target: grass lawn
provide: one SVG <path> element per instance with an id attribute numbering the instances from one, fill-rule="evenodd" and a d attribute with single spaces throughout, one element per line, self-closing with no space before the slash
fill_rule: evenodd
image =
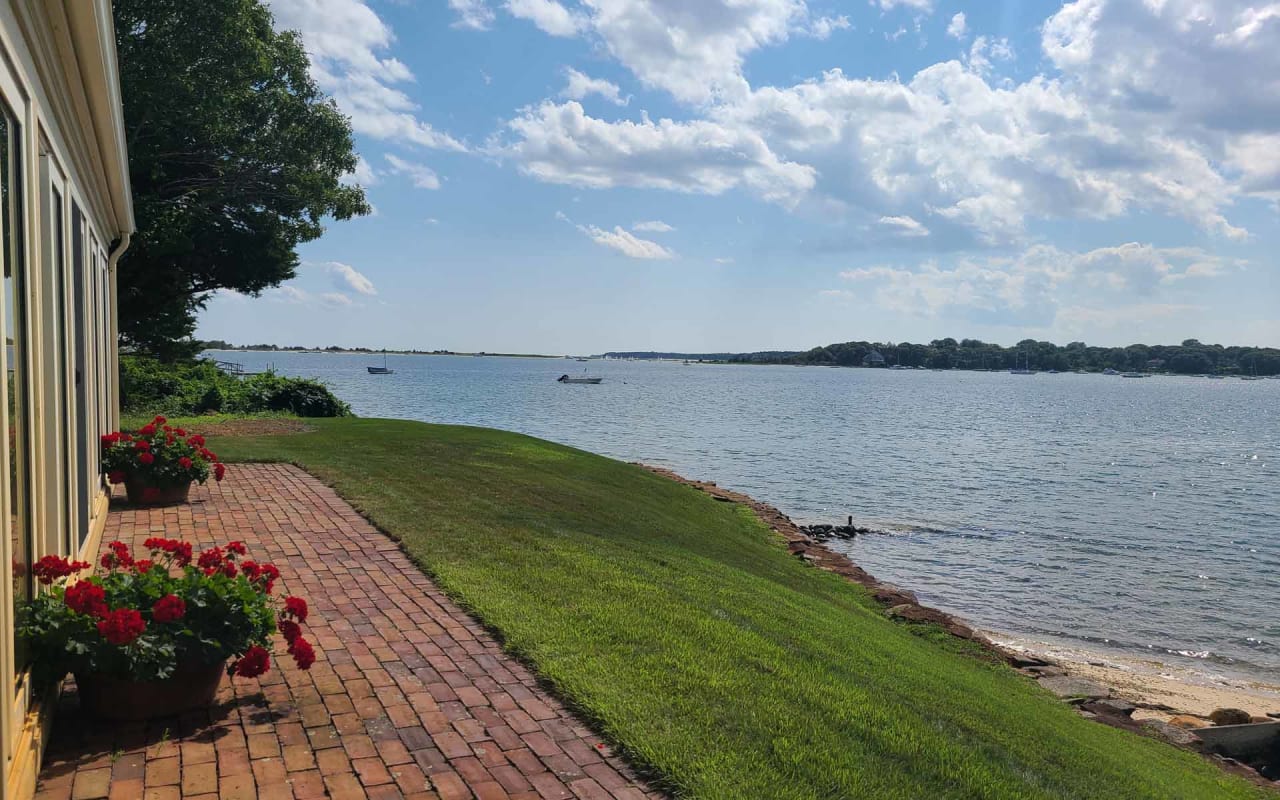
<path id="1" fill-rule="evenodd" d="M 490 430 L 371 419 L 307 420 L 313 431 L 284 436 L 220 437 L 209 444 L 226 460 L 294 461 L 323 479 L 382 528 L 394 534 L 440 585 L 492 628 L 658 783 L 680 797 L 782 800 L 789 798 L 863 798 L 913 800 L 941 798 L 1099 798 L 1105 800 L 1261 797 L 1264 792 L 1162 743 L 1084 721 L 1014 671 L 967 656 L 885 619 L 861 588 L 799 562 L 748 512 L 623 463 L 527 437 Z"/>

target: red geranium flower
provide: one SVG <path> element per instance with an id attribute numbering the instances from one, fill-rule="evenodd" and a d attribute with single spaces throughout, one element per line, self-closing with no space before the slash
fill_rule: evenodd
<path id="1" fill-rule="evenodd" d="M 82 569 L 89 568 L 91 564 L 80 561 L 69 561 L 61 556 L 53 555 L 46 555 L 37 561 L 31 568 L 31 572 L 43 585 L 50 585 L 54 581 L 68 576 Z"/>
<path id="2" fill-rule="evenodd" d="M 225 466 L 220 463 L 216 463 L 214 470 L 214 476 L 216 481 L 220 482 L 223 480 L 225 473 Z"/>
<path id="3" fill-rule="evenodd" d="M 295 641 L 301 636 L 301 628 L 299 624 L 293 621 L 281 619 L 278 623 L 278 629 L 287 642 L 292 646 Z"/>
<path id="4" fill-rule="evenodd" d="M 231 541 L 224 547 L 228 554 L 233 554 L 243 556 L 247 554 L 247 547 L 240 541 Z"/>
<path id="5" fill-rule="evenodd" d="M 202 447 L 206 442 L 205 438 L 198 434 L 194 434 L 187 439 L 188 444 L 196 448 Z"/>
<path id="6" fill-rule="evenodd" d="M 285 599 L 285 609 L 284 614 L 293 617 L 300 623 L 306 621 L 308 614 L 308 605 L 304 599 L 294 596 L 290 596 Z"/>
<path id="7" fill-rule="evenodd" d="M 175 434 L 180 437 L 186 437 L 186 431 L 181 428 L 175 428 L 174 431 Z"/>
<path id="8" fill-rule="evenodd" d="M 164 425 L 168 421 L 165 417 L 158 414 L 153 420 L 153 425 L 160 426 Z"/>
<path id="9" fill-rule="evenodd" d="M 107 613 L 107 607 L 105 599 L 105 592 L 102 587 L 89 581 L 85 580 L 68 587 L 64 595 L 64 601 L 67 606 L 77 613 L 95 617 L 101 617 Z"/>
<path id="10" fill-rule="evenodd" d="M 140 451 L 149 451 L 151 447 L 150 441 L 143 439 L 138 439 L 134 444 L 134 448 Z"/>
<path id="11" fill-rule="evenodd" d="M 158 623 L 166 623 L 178 621 L 185 616 L 186 608 L 185 602 L 179 597 L 173 594 L 169 594 L 156 601 L 152 608 L 152 620 Z"/>
<path id="12" fill-rule="evenodd" d="M 235 563 L 232 561 L 228 560 L 221 566 L 221 571 L 228 577 L 235 578 L 237 574 L 237 569 Z"/>
<path id="13" fill-rule="evenodd" d="M 138 459 L 141 464 L 145 465 L 149 465 L 153 463 L 155 459 L 153 455 L 149 452 L 144 452 L 139 453 Z"/>
<path id="14" fill-rule="evenodd" d="M 201 552 L 197 560 L 197 566 L 205 570 L 218 568 L 223 564 L 224 557 L 222 549 L 216 546 Z"/>
<path id="15" fill-rule="evenodd" d="M 101 562 L 104 569 L 112 569 L 116 567 L 126 568 L 133 565 L 133 559 L 128 547 L 125 543 L 118 541 L 114 541 L 108 544 L 107 551 L 102 555 Z"/>
<path id="16" fill-rule="evenodd" d="M 191 459 L 185 456 L 178 458 L 179 465 L 184 469 L 189 469 L 192 467 L 193 463 Z"/>
<path id="17" fill-rule="evenodd" d="M 231 672 L 235 675 L 248 678 L 257 677 L 269 671 L 270 665 L 270 657 L 266 649 L 259 645 L 253 645 L 243 656 L 231 665 Z"/>
<path id="18" fill-rule="evenodd" d="M 113 484 L 122 484 L 126 479 L 126 473 L 121 470 L 114 470 L 107 474 L 109 482 Z"/>
<path id="19" fill-rule="evenodd" d="M 126 646 L 136 640 L 145 630 L 145 623 L 139 611 L 135 609 L 122 608 L 109 612 L 97 625 L 99 632 L 109 643 L 119 646 Z"/>
<path id="20" fill-rule="evenodd" d="M 145 559 L 141 559 L 134 562 L 134 567 L 139 574 L 146 574 L 154 564 L 153 561 Z"/>
<path id="21" fill-rule="evenodd" d="M 290 646 L 289 651 L 293 657 L 299 669 L 304 670 L 308 670 L 314 664 L 316 657 L 314 650 L 311 644 L 299 636 L 294 640 Z"/>
<path id="22" fill-rule="evenodd" d="M 153 424 L 148 424 L 141 427 L 138 431 L 139 435 L 148 437 L 154 435 L 156 431 L 156 426 Z"/>

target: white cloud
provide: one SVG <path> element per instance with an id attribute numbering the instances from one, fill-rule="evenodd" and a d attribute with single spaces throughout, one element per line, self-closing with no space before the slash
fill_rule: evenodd
<path id="1" fill-rule="evenodd" d="M 836 30 L 850 30 L 853 26 L 847 16 L 841 15 L 834 17 L 821 17 L 814 19 L 801 31 L 805 34 L 820 40 L 828 39 Z"/>
<path id="2" fill-rule="evenodd" d="M 978 36 L 974 40 L 970 48 L 967 59 L 969 67 L 980 74 L 987 74 L 995 61 L 1010 61 L 1015 57 L 1012 47 L 1006 38 L 990 39 L 985 36 Z"/>
<path id="3" fill-rule="evenodd" d="M 967 19 L 964 12 L 958 12 L 952 18 L 949 24 L 946 32 L 948 36 L 957 39 L 963 39 L 967 33 Z"/>
<path id="4" fill-rule="evenodd" d="M 927 14 L 932 12 L 933 8 L 933 0 L 872 0 L 872 4 L 879 7 L 883 11 L 888 11 L 899 7 L 909 9 Z"/>
<path id="5" fill-rule="evenodd" d="M 612 231 L 602 229 L 592 225 L 587 226 L 578 226 L 579 230 L 598 244 L 615 250 L 631 258 L 642 259 L 673 259 L 676 254 L 672 251 L 653 241 L 639 238 L 617 225 Z"/>
<path id="6" fill-rule="evenodd" d="M 844 17 L 812 18 L 804 0 L 735 0 L 731 2 L 680 2 L 676 0 L 582 0 L 583 14 L 574 23 L 583 32 L 591 32 L 613 56 L 647 86 L 665 90 L 681 101 L 696 103 L 741 96 L 750 89 L 741 71 L 746 57 L 757 49 L 786 41 L 793 34 L 823 37 L 848 25 Z"/>
<path id="7" fill-rule="evenodd" d="M 324 293 L 319 296 L 319 300 L 324 304 L 335 307 L 341 307 L 353 305 L 353 300 L 346 295 L 334 291 L 329 293 Z"/>
<path id="8" fill-rule="evenodd" d="M 662 221 L 654 220 L 652 221 L 646 221 L 638 222 L 632 225 L 632 230 L 642 232 L 653 232 L 662 233 L 674 231 L 674 227 Z"/>
<path id="9" fill-rule="evenodd" d="M 920 237 L 925 237 L 929 235 L 929 230 L 917 220 L 909 216 L 881 216 L 878 222 L 896 235 L 909 238 Z"/>
<path id="10" fill-rule="evenodd" d="M 561 97 L 574 100 L 582 100 L 590 95 L 595 94 L 619 106 L 627 106 L 631 97 L 623 98 L 617 85 L 607 80 L 592 78 L 572 68 L 566 68 L 565 73 L 567 80 L 567 86 L 560 92 Z"/>
<path id="11" fill-rule="evenodd" d="M 330 274 L 334 287 L 340 290 L 370 296 L 378 294 L 374 285 L 365 275 L 346 263 L 334 262 L 322 262 L 314 265 Z"/>
<path id="12" fill-rule="evenodd" d="M 390 165 L 390 170 L 392 174 L 408 176 L 415 187 L 431 190 L 439 189 L 441 185 L 439 178 L 435 172 L 427 166 L 402 159 L 390 154 L 386 154 L 385 158 Z"/>
<path id="13" fill-rule="evenodd" d="M 714 263 L 721 265 L 726 265 L 734 263 L 734 259 L 730 257 L 718 257 L 713 259 Z"/>
<path id="14" fill-rule="evenodd" d="M 587 26 L 588 22 L 583 14 L 571 11 L 555 0 L 506 0 L 506 10 L 515 17 L 531 21 L 542 31 L 552 36 L 565 37 L 575 36 Z"/>
<path id="15" fill-rule="evenodd" d="M 350 116 L 355 132 L 377 139 L 399 141 L 427 147 L 461 151 L 466 149 L 464 144 L 416 117 L 418 106 L 394 84 L 412 81 L 415 77 L 406 65 L 393 57 L 385 57 L 395 38 L 392 29 L 362 0 L 270 0 L 269 4 L 279 29 L 299 30 L 312 63 L 311 73 L 321 88 L 332 95 L 343 112 Z"/>
<path id="16" fill-rule="evenodd" d="M 308 302 L 312 299 L 309 293 L 294 286 L 288 285 L 282 285 L 264 291 L 261 296 L 272 301 L 293 304 L 300 304 Z"/>
<path id="17" fill-rule="evenodd" d="M 1066 252 L 1048 245 L 1035 245 L 1012 258 L 1000 256 L 963 258 L 948 266 L 931 259 L 910 267 L 879 265 L 845 270 L 841 277 L 861 287 L 857 295 L 880 307 L 897 313 L 929 317 L 944 315 L 992 324 L 1048 327 L 1058 321 L 1058 314 L 1071 307 L 1130 308 L 1137 304 L 1156 304 L 1156 296 L 1176 288 L 1182 281 L 1208 279 L 1242 267 L 1240 263 L 1194 248 L 1158 248 L 1148 244 L 1131 243 L 1079 253 Z M 849 290 L 832 290 L 835 295 Z"/>
<path id="18" fill-rule="evenodd" d="M 490 28 L 495 18 L 493 10 L 487 5 L 486 0 L 448 0 L 448 5 L 457 15 L 457 20 L 453 23 L 453 27 L 476 30 L 486 30 Z"/>
<path id="19" fill-rule="evenodd" d="M 357 161 L 356 168 L 342 179 L 344 183 L 352 183 L 367 187 L 375 185 L 378 181 L 378 174 L 363 156 L 358 156 Z"/>
<path id="20" fill-rule="evenodd" d="M 765 199 L 790 205 L 814 185 L 813 168 L 780 159 L 759 135 L 740 126 L 728 126 L 707 120 L 681 122 L 665 119 L 654 122 L 643 114 L 640 122 L 622 121 L 610 122 L 590 117 L 576 101 L 559 104 L 547 101 L 527 109 L 507 126 L 516 138 L 511 142 L 494 144 L 490 152 L 517 161 L 521 170 L 543 181 L 594 188 L 630 186 L 715 195 L 740 186 Z"/>

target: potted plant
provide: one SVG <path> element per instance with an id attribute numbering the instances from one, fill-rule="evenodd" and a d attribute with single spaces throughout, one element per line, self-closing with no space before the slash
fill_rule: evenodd
<path id="1" fill-rule="evenodd" d="M 66 579 L 91 565 L 46 555 L 33 566 L 32 573 L 48 588 L 22 607 L 18 629 L 29 645 L 35 680 L 48 685 L 73 672 L 79 689 L 82 708 L 97 717 L 120 720 L 134 720 L 168 716 L 212 704 L 224 671 L 233 677 L 256 677 L 269 671 L 271 659 L 268 649 L 271 635 L 279 629 L 298 668 L 309 669 L 317 656 L 299 627 L 307 619 L 307 604 L 300 597 L 275 598 L 271 592 L 280 572 L 272 565 L 247 560 L 244 544 L 234 542 L 193 555 L 192 544 L 174 539 L 152 538 L 144 542 L 152 557 L 134 560 L 126 543 L 111 542 L 101 559 L 102 573 L 65 585 Z"/>
<path id="2" fill-rule="evenodd" d="M 141 505 L 161 505 L 186 502 L 192 481 L 204 483 L 211 473 L 218 482 L 224 478 L 225 466 L 219 462 L 216 455 L 205 447 L 205 438 L 168 425 L 164 416 L 158 416 L 134 434 L 115 432 L 101 436 L 103 468 L 112 484 L 124 483 L 129 503 Z"/>

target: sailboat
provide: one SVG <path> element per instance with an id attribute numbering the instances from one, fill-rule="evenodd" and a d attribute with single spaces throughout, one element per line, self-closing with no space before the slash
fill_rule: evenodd
<path id="1" fill-rule="evenodd" d="M 1254 381 L 1266 379 L 1262 376 L 1258 376 L 1256 372 L 1256 358 L 1252 363 L 1252 374 L 1248 375 L 1241 375 L 1242 380 Z"/>
<path id="2" fill-rule="evenodd" d="M 384 351 L 384 364 L 381 366 L 367 366 L 366 369 L 369 374 L 394 374 L 394 370 L 388 368 L 386 354 Z"/>
<path id="3" fill-rule="evenodd" d="M 1036 374 L 1036 371 L 1029 369 L 1029 354 L 1026 357 L 1026 364 L 1025 368 L 1018 368 L 1016 358 L 1015 361 L 1015 367 L 1009 371 L 1010 374 L 1019 375 L 1032 375 Z"/>

